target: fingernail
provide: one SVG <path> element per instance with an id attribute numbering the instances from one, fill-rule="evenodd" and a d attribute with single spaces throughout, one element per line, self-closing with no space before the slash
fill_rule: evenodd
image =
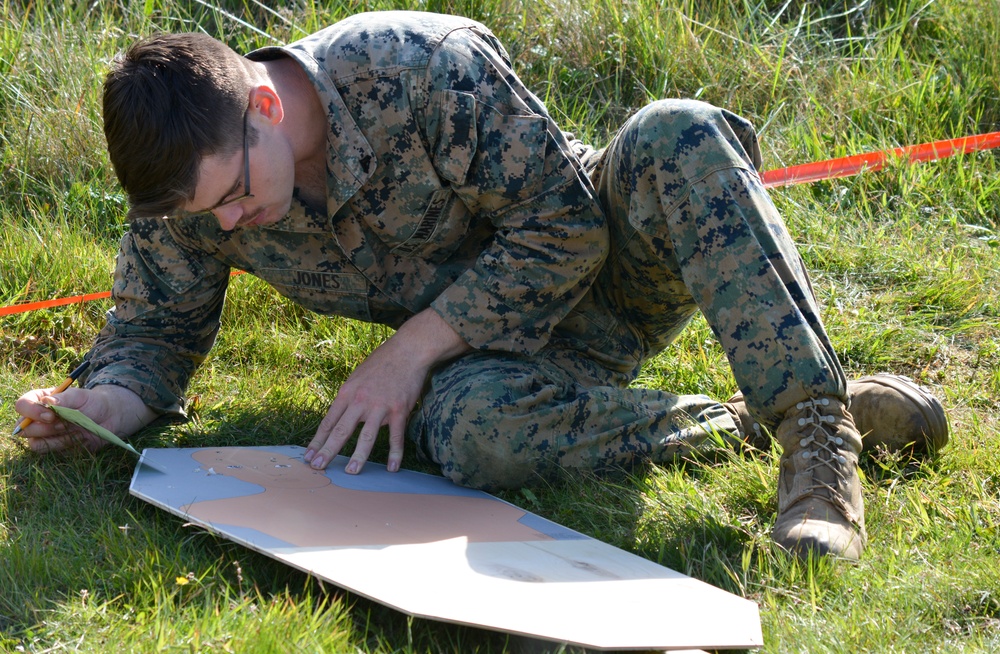
<path id="1" fill-rule="evenodd" d="M 359 467 L 358 462 L 350 461 L 346 468 L 346 472 L 350 474 L 357 474 Z"/>
<path id="2" fill-rule="evenodd" d="M 308 463 L 312 461 L 312 460 L 315 455 L 315 451 L 311 449 L 308 449 L 305 454 L 304 457 L 304 461 Z"/>
<path id="3" fill-rule="evenodd" d="M 323 455 L 319 455 L 314 458 L 311 462 L 311 466 L 315 469 L 322 469 L 325 463 Z"/>
<path id="4" fill-rule="evenodd" d="M 399 463 L 394 461 L 390 461 L 388 464 L 387 468 L 389 472 L 397 472 L 399 468 Z"/>

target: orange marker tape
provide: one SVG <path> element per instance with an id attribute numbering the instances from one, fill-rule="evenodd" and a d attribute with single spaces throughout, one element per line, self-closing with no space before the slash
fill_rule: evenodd
<path id="1" fill-rule="evenodd" d="M 863 172 L 879 170 L 892 158 L 904 158 L 911 162 L 930 161 L 948 157 L 958 154 L 1000 147 L 1000 131 L 985 134 L 938 141 L 877 152 L 849 156 L 766 171 L 761 176 L 764 186 L 768 188 L 849 176 Z"/>
<path id="2" fill-rule="evenodd" d="M 35 310 L 107 298 L 111 295 L 110 291 L 94 293 L 70 297 L 52 299 L 13 305 L 5 307 L 0 307 L 0 316 L 10 315 L 28 312 Z M 235 276 L 244 273 L 245 271 L 238 270 L 232 271 L 231 276 Z"/>
<path id="3" fill-rule="evenodd" d="M 1000 131 L 985 134 L 942 140 L 911 146 L 901 147 L 888 150 L 849 156 L 766 171 L 760 175 L 765 187 L 770 188 L 850 176 L 863 172 L 880 170 L 891 158 L 905 158 L 910 162 L 932 161 L 959 154 L 1000 147 Z M 110 291 L 71 297 L 0 307 L 0 316 L 11 315 L 46 308 L 110 297 Z M 245 271 L 232 271 L 233 277 Z"/>
<path id="4" fill-rule="evenodd" d="M 95 300 L 110 297 L 110 292 L 101 292 L 71 297 L 54 299 L 0 307 L 0 316 L 9 315 L 58 306 Z"/>

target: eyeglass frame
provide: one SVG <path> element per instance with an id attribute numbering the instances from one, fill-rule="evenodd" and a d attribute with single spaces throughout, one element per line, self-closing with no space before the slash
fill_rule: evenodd
<path id="1" fill-rule="evenodd" d="M 210 213 L 222 207 L 228 206 L 244 200 L 256 197 L 251 193 L 250 182 L 250 169 L 249 146 L 247 136 L 248 113 L 246 110 L 243 115 L 243 143 L 244 177 L 244 193 L 236 197 L 225 199 L 206 209 L 192 212 L 181 210 L 175 214 L 163 216 L 164 219 L 175 219 Z"/>

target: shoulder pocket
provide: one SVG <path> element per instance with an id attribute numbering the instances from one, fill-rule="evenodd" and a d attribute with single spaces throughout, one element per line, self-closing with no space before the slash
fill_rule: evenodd
<path id="1" fill-rule="evenodd" d="M 476 101 L 474 96 L 468 93 L 453 91 L 441 91 L 438 139 L 433 155 L 435 167 L 442 178 L 461 186 L 464 182 L 477 147 L 476 110 Z"/>
<path id="2" fill-rule="evenodd" d="M 505 203 L 525 200 L 537 193 L 544 170 L 549 135 L 547 117 L 539 115 L 511 112 L 503 107 L 495 107 L 468 93 L 448 90 L 440 92 L 437 136 L 438 140 L 433 149 L 436 170 L 441 177 L 457 186 L 473 185 L 479 193 L 503 198 Z"/>
<path id="3" fill-rule="evenodd" d="M 548 121 L 544 116 L 534 115 L 508 114 L 487 105 L 480 105 L 478 120 L 478 149 L 469 172 L 467 183 L 477 185 L 481 193 L 502 198 L 502 202 L 517 202 L 529 199 L 539 192 L 543 178 L 548 134 Z"/>
<path id="4" fill-rule="evenodd" d="M 175 241 L 166 224 L 156 224 L 163 219 L 138 219 L 133 222 L 130 232 L 134 251 L 142 260 L 146 267 L 159 281 L 173 292 L 179 294 L 187 291 L 206 274 L 205 267 Z"/>

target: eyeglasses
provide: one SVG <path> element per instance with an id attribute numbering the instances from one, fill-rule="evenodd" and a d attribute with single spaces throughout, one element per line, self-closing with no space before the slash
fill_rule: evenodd
<path id="1" fill-rule="evenodd" d="M 187 217 L 201 214 L 210 213 L 222 207 L 232 205 L 255 196 L 251 193 L 250 181 L 249 146 L 247 136 L 247 112 L 244 112 L 243 121 L 243 142 L 244 176 L 243 193 L 234 197 L 226 198 L 212 206 L 203 210 L 191 212 L 182 210 L 163 217 L 169 219 Z"/>

